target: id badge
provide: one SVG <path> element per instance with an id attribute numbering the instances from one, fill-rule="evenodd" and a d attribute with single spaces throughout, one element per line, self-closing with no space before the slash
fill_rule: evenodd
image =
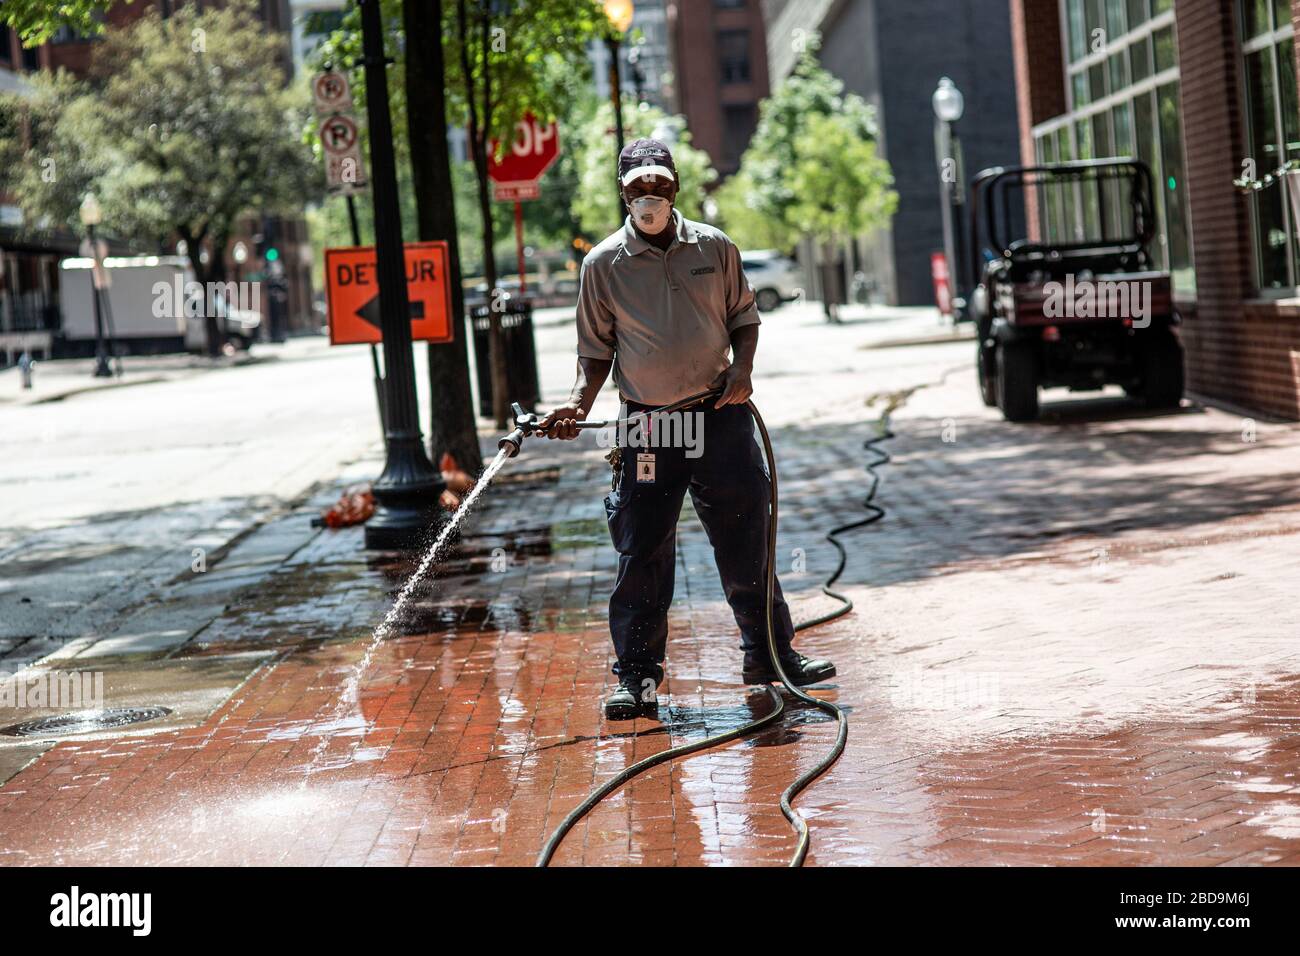
<path id="1" fill-rule="evenodd" d="M 655 457 L 654 453 L 646 453 L 642 452 L 637 454 L 636 469 L 636 481 L 639 483 L 655 483 Z"/>

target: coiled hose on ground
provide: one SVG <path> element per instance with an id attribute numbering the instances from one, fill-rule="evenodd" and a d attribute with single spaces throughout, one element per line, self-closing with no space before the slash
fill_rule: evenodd
<path id="1" fill-rule="evenodd" d="M 781 811 L 797 834 L 797 844 L 788 866 L 801 867 L 809 850 L 809 830 L 805 819 L 793 809 L 792 802 L 809 784 L 827 771 L 846 749 L 848 729 L 847 715 L 841 707 L 808 694 L 788 680 L 776 650 L 772 616 L 775 590 L 775 575 L 779 504 L 778 475 L 769 433 L 755 404 L 747 402 L 759 431 L 770 478 L 770 515 L 767 538 L 766 610 L 765 621 L 769 653 L 783 685 L 792 696 L 837 718 L 837 735 L 833 747 L 820 761 L 800 776 L 783 792 L 780 801 Z M 773 724 L 785 711 L 781 694 L 769 684 L 766 688 L 773 701 L 773 710 L 757 719 L 728 731 L 662 751 L 631 765 L 593 791 L 565 817 L 550 836 L 537 858 L 536 867 L 547 867 L 567 833 L 602 800 L 639 775 L 655 766 L 744 737 Z M 847 565 L 847 551 L 838 536 L 871 524 L 884 517 L 885 510 L 873 502 L 881 479 L 874 469 L 889 462 L 891 456 L 877 445 L 893 436 L 886 413 L 876 422 L 877 434 L 864 442 L 864 449 L 876 457 L 865 466 L 871 480 L 862 505 L 868 512 L 867 517 L 832 528 L 825 537 L 839 552 L 837 567 L 821 586 L 822 592 L 842 604 L 833 611 L 795 624 L 795 632 L 835 620 L 854 609 L 850 598 L 832 589 Z M 715 390 L 644 414 L 662 413 L 687 408 L 717 394 Z"/>

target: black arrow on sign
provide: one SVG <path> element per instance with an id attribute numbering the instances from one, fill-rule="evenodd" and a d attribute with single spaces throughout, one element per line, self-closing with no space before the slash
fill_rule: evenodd
<path id="1" fill-rule="evenodd" d="M 375 328 L 380 330 L 379 296 L 377 295 L 355 312 L 357 316 Z M 409 307 L 411 320 L 423 319 L 425 315 L 425 306 L 423 300 L 409 300 Z"/>

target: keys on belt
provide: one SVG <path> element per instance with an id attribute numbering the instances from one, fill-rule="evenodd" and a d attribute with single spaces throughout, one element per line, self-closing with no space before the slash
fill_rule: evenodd
<path id="1" fill-rule="evenodd" d="M 621 448 L 616 446 L 609 451 L 605 458 L 610 463 L 611 469 L 611 490 L 616 491 L 618 490 L 621 473 L 621 467 L 622 455 Z"/>

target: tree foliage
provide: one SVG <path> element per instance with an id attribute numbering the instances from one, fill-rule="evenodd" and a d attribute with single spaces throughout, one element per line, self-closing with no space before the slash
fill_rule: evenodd
<path id="1" fill-rule="evenodd" d="M 822 242 L 831 242 L 886 224 L 897 204 L 888 164 L 878 156 L 875 146 L 878 130 L 874 109 L 858 95 L 844 93 L 843 84 L 819 65 L 814 45 L 804 52 L 791 75 L 760 106 L 760 121 L 735 175 L 718 190 L 717 200 L 722 221 L 732 236 L 745 247 L 791 248 L 806 234 Z"/>
<path id="2" fill-rule="evenodd" d="M 197 14 L 186 7 L 164 21 L 151 11 L 129 27 L 109 30 L 94 60 L 91 83 L 83 84 L 64 74 L 33 76 L 35 95 L 29 113 L 33 133 L 18 188 L 21 203 L 30 211 L 77 230 L 77 209 L 85 192 L 95 190 L 105 210 L 105 229 L 127 238 L 159 237 L 174 231 L 195 240 L 229 238 L 238 217 L 252 210 L 289 209 L 310 195 L 316 179 L 308 165 L 309 155 L 292 132 L 301 126 L 303 110 L 285 86 L 279 41 L 262 31 L 247 0 L 235 0 L 225 8 Z"/>
<path id="3" fill-rule="evenodd" d="M 877 155 L 875 142 L 863 138 L 837 115 L 814 115 L 807 117 L 804 128 L 795 141 L 795 164 L 786 178 L 795 200 L 788 206 L 787 219 L 794 228 L 823 242 L 834 243 L 887 224 L 897 207 L 898 196 L 891 188 L 893 180 L 888 164 Z"/>
<path id="4" fill-rule="evenodd" d="M 104 232 L 143 243 L 162 243 L 173 235 L 185 240 L 199 282 L 224 279 L 226 247 L 242 215 L 295 209 L 318 189 L 319 178 L 297 133 L 305 121 L 305 108 L 288 88 L 281 64 L 282 40 L 263 31 L 251 0 L 232 0 L 225 8 L 200 12 L 186 6 L 164 21 L 153 11 L 126 27 L 109 29 L 94 58 L 90 81 L 83 83 L 63 74 L 33 76 L 34 98 L 27 104 L 31 133 L 14 189 L 24 210 L 32 217 L 79 232 L 78 209 L 85 193 L 93 191 L 101 201 Z"/>
<path id="5" fill-rule="evenodd" d="M 487 140 L 509 141 L 515 122 L 530 111 L 543 120 L 553 118 L 573 96 L 577 85 L 590 83 L 590 63 L 587 56 L 588 44 L 606 29 L 607 21 L 595 0 L 548 0 L 544 3 L 530 2 L 498 3 L 487 0 L 448 0 L 444 44 L 448 66 L 448 102 L 451 122 L 472 127 Z M 459 29 L 463 14 L 466 30 Z"/>
<path id="6" fill-rule="evenodd" d="M 604 20 L 591 0 L 563 0 L 559 3 L 488 5 L 488 48 L 491 77 L 491 122 L 487 138 L 509 139 L 519 115 L 524 111 L 561 120 L 563 151 L 559 162 L 541 179 L 541 199 L 525 203 L 526 236 L 530 243 L 568 244 L 576 227 L 569 209 L 577 181 L 571 156 L 579 124 L 571 116 L 587 117 L 594 106 L 586 44 Z M 409 235 L 414 207 L 405 170 L 410 159 L 404 77 L 405 49 L 400 0 L 381 0 L 387 53 L 393 58 L 389 85 L 405 232 Z M 360 22 L 354 6 L 338 29 L 317 47 L 309 61 L 314 69 L 329 63 L 349 73 L 359 118 L 364 120 L 365 84 L 361 65 Z M 483 272 L 483 216 L 465 214 L 478 205 L 476 170 L 472 160 L 452 163 L 461 253 L 467 272 Z M 457 0 L 445 0 L 442 39 L 446 59 L 447 125 L 466 130 L 469 124 L 468 91 L 457 38 Z M 514 261 L 513 210 L 507 202 L 490 204 L 496 259 Z M 320 217 L 331 243 L 347 243 L 347 220 L 341 204 Z M 479 41 L 471 36 L 471 74 L 481 95 L 482 66 Z M 466 6 L 466 17 L 477 23 L 484 4 L 475 0 Z M 314 123 L 305 138 L 320 153 Z M 367 234 L 368 210 L 360 203 L 363 234 Z"/>
<path id="7" fill-rule="evenodd" d="M 25 46 L 35 46 L 48 40 L 62 28 L 69 28 L 83 35 L 96 35 L 103 29 L 102 15 L 115 3 L 131 3 L 133 0 L 3 0 L 0 4 L 0 24 L 8 25 L 16 31 Z"/>

